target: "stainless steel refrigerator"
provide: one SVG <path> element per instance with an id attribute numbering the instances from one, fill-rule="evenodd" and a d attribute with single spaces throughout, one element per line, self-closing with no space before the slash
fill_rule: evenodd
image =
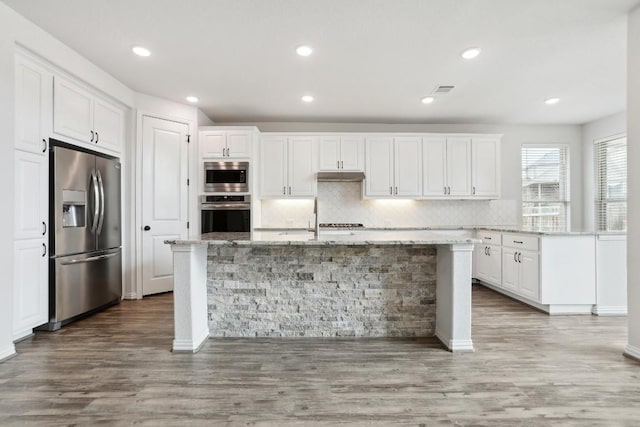
<path id="1" fill-rule="evenodd" d="M 55 330 L 81 316 L 119 302 L 122 294 L 121 227 L 121 167 L 119 159 L 84 150 L 80 150 L 55 140 L 51 140 L 50 163 L 50 237 L 51 252 L 49 274 L 50 286 L 49 323 L 44 326 L 49 330 Z"/>

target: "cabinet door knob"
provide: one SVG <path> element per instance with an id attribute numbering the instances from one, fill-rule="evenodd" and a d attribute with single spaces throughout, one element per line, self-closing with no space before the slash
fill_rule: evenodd
<path id="1" fill-rule="evenodd" d="M 42 243 L 43 249 L 42 257 L 45 257 L 47 252 L 47 248 L 45 243 Z"/>
<path id="2" fill-rule="evenodd" d="M 91 141 L 89 142 L 93 142 L 94 140 L 94 132 L 93 130 L 89 131 L 91 132 Z"/>
<path id="3" fill-rule="evenodd" d="M 46 139 L 43 138 L 42 140 L 43 144 L 43 148 L 42 152 L 45 153 L 47 148 L 47 143 Z"/>
<path id="4" fill-rule="evenodd" d="M 148 231 L 152 228 L 151 227 L 147 225 L 143 227 L 144 231 Z"/>

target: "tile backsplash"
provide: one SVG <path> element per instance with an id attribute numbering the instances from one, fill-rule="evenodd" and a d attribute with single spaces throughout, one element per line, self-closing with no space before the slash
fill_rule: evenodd
<path id="1" fill-rule="evenodd" d="M 363 199 L 360 182 L 319 182 L 318 187 L 318 214 L 320 223 L 362 223 L 367 227 L 418 227 L 441 226 L 466 226 L 489 225 L 513 226 L 518 224 L 517 211 L 517 200 L 445 200 Z M 313 200 L 262 200 L 261 218 L 263 227 L 295 228 L 308 226 L 313 223 Z"/>

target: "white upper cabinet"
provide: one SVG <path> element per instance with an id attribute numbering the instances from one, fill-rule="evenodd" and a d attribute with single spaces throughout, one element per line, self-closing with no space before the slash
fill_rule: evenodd
<path id="1" fill-rule="evenodd" d="M 496 137 L 472 137 L 472 195 L 477 197 L 498 198 L 500 194 L 500 140 Z"/>
<path id="2" fill-rule="evenodd" d="M 433 136 L 435 137 L 423 137 L 423 196 L 431 198 L 466 198 L 471 196 L 471 139 L 462 137 Z"/>
<path id="3" fill-rule="evenodd" d="M 252 140 L 255 132 L 248 130 L 201 130 L 199 141 L 201 158 L 251 158 Z"/>
<path id="4" fill-rule="evenodd" d="M 323 136 L 319 138 L 319 169 L 323 171 L 333 171 L 337 170 L 354 171 L 360 171 L 364 170 L 364 138 L 359 136 Z"/>
<path id="5" fill-rule="evenodd" d="M 72 138 L 88 148 L 97 149 L 103 149 L 118 153 L 122 150 L 124 138 L 124 109 L 99 97 L 87 89 L 55 75 L 54 82 L 54 91 L 53 132 L 61 136 Z"/>
<path id="6" fill-rule="evenodd" d="M 313 197 L 316 193 L 316 169 L 314 151 L 314 137 L 290 137 L 288 143 L 288 196 L 306 196 Z"/>
<path id="7" fill-rule="evenodd" d="M 470 196 L 472 191 L 471 186 L 471 138 L 452 137 L 447 139 L 447 195 L 453 197 L 463 197 Z"/>
<path id="8" fill-rule="evenodd" d="M 389 137 L 374 137 L 366 139 L 366 151 L 365 155 L 366 159 L 365 180 L 365 195 L 369 197 L 391 197 L 393 194 L 393 170 L 394 166 L 393 159 L 393 138 Z"/>
<path id="9" fill-rule="evenodd" d="M 21 56 L 16 54 L 15 73 L 15 148 L 21 150 L 47 157 L 46 155 L 49 135 L 51 133 L 53 77 L 52 73 Z"/>
<path id="10" fill-rule="evenodd" d="M 394 139 L 394 195 L 404 197 L 419 197 L 422 193 L 422 142 L 420 137 L 399 137 Z"/>
<path id="11" fill-rule="evenodd" d="M 373 137 L 366 140 L 366 149 L 365 196 L 370 197 L 420 197 L 422 192 L 422 154 L 421 139 L 417 137 Z"/>
<path id="12" fill-rule="evenodd" d="M 316 137 L 301 137 L 271 136 L 262 136 L 260 146 L 260 176 L 261 188 L 260 197 L 267 198 L 312 197 L 316 195 L 316 158 L 314 154 Z"/>

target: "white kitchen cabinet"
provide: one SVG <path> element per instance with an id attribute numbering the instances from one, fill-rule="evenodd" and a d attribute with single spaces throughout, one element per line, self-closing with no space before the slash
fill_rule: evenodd
<path id="1" fill-rule="evenodd" d="M 334 171 L 338 170 L 353 171 L 360 171 L 364 170 L 364 138 L 359 136 L 321 136 L 318 141 L 319 149 L 319 170 L 324 171 Z"/>
<path id="2" fill-rule="evenodd" d="M 316 138 L 305 136 L 263 136 L 260 145 L 260 154 L 261 198 L 315 197 L 316 192 L 316 158 L 314 154 Z"/>
<path id="3" fill-rule="evenodd" d="M 480 198 L 499 198 L 500 194 L 500 139 L 497 137 L 473 137 L 471 149 L 472 157 L 471 169 L 472 175 L 472 196 Z"/>
<path id="4" fill-rule="evenodd" d="M 34 328 L 48 322 L 48 249 L 44 239 L 29 239 L 27 240 L 15 240 L 14 245 L 14 299 L 13 304 L 14 311 L 13 337 L 15 341 L 31 334 Z"/>
<path id="5" fill-rule="evenodd" d="M 502 258 L 501 235 L 499 232 L 479 231 L 476 238 L 482 239 L 482 244 L 477 244 L 474 250 L 476 273 L 476 277 L 481 280 L 491 283 L 497 286 L 501 286 L 502 278 Z"/>
<path id="6" fill-rule="evenodd" d="M 503 255 L 502 266 L 503 272 L 502 283 L 502 287 L 539 303 L 539 291 L 540 287 L 539 280 L 539 266 L 538 253 L 536 252 L 508 247 L 502 247 Z"/>
<path id="7" fill-rule="evenodd" d="M 119 106 L 99 97 L 89 90 L 79 85 L 60 77 L 54 76 L 54 87 L 53 132 L 58 135 L 71 138 L 90 149 L 108 150 L 117 153 L 121 151 L 124 139 L 124 110 Z"/>
<path id="8" fill-rule="evenodd" d="M 423 183 L 423 196 L 431 198 L 466 198 L 471 196 L 471 139 L 464 137 L 424 137 L 423 142 L 423 166 L 424 170 Z"/>
<path id="9" fill-rule="evenodd" d="M 199 138 L 200 152 L 201 158 L 250 158 L 252 151 L 252 142 L 255 132 L 252 130 L 201 130 L 207 128 L 201 128 Z"/>
<path id="10" fill-rule="evenodd" d="M 15 148 L 21 150 L 47 157 L 48 138 L 52 129 L 53 77 L 52 73 L 34 62 L 16 53 L 15 66 Z"/>
<path id="11" fill-rule="evenodd" d="M 15 149 L 14 170 L 15 174 L 14 211 L 14 238 L 19 240 L 24 239 L 40 239 L 45 237 L 47 233 L 48 213 L 48 157 Z"/>
<path id="12" fill-rule="evenodd" d="M 374 137 L 367 138 L 366 146 L 365 197 L 418 197 L 422 194 L 422 167 L 421 156 L 422 152 L 421 139 L 417 137 Z"/>

